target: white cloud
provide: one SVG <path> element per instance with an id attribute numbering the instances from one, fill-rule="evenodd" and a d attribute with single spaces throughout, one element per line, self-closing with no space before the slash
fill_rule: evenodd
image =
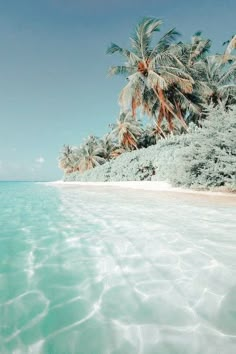
<path id="1" fill-rule="evenodd" d="M 40 165 L 42 165 L 45 161 L 45 159 L 41 156 L 37 158 L 36 158 L 35 162 Z"/>

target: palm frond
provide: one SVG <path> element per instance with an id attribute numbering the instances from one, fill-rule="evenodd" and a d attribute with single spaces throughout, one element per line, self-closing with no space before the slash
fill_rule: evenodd
<path id="1" fill-rule="evenodd" d="M 141 95 L 140 88 L 138 87 L 133 87 L 131 83 L 128 83 L 122 90 L 119 96 L 119 98 L 118 102 L 122 110 L 126 111 L 131 108 L 130 107 L 134 106 L 134 112 L 141 104 Z"/>
<path id="2" fill-rule="evenodd" d="M 222 86 L 218 88 L 219 94 L 220 92 L 221 97 L 225 97 L 227 94 L 227 96 L 229 95 L 236 96 L 236 84 L 229 84 L 227 85 L 222 85 Z"/>
<path id="3" fill-rule="evenodd" d="M 202 35 L 202 31 L 200 30 L 198 31 L 196 31 L 193 36 L 194 37 L 200 37 Z"/>
<path id="4" fill-rule="evenodd" d="M 201 107 L 196 103 L 193 101 L 198 101 L 198 98 L 193 96 L 184 95 L 178 88 L 174 89 L 176 90 L 178 101 L 183 108 L 184 105 L 184 109 L 188 109 L 191 112 L 198 114 L 201 112 Z"/>
<path id="5" fill-rule="evenodd" d="M 197 93 L 198 91 L 199 96 L 203 98 L 211 96 L 213 94 L 213 90 L 212 89 L 207 83 L 208 82 L 200 81 L 199 80 L 195 82 L 194 89 L 195 89 Z"/>
<path id="6" fill-rule="evenodd" d="M 143 18 L 139 23 L 136 28 L 135 34 L 130 38 L 132 47 L 135 49 L 135 54 L 142 57 L 144 61 L 147 56 L 148 51 L 150 46 L 151 38 L 153 33 L 160 30 L 160 27 L 162 23 L 162 20 L 149 17 L 145 18 Z"/>
<path id="7" fill-rule="evenodd" d="M 128 75 L 132 73 L 133 69 L 132 67 L 124 66 L 111 66 L 108 70 L 108 72 L 109 76 L 120 75 Z"/>
<path id="8" fill-rule="evenodd" d="M 176 41 L 177 37 L 181 36 L 180 35 L 180 33 L 174 28 L 172 28 L 161 37 L 157 44 L 152 50 L 149 56 L 150 60 L 151 59 L 159 53 L 165 51 L 172 43 Z"/>
<path id="9" fill-rule="evenodd" d="M 236 34 L 235 34 L 228 43 L 228 44 L 224 53 L 224 61 L 227 61 L 231 53 L 235 48 L 236 50 Z"/>
<path id="10" fill-rule="evenodd" d="M 150 70 L 148 75 L 147 84 L 148 82 L 148 87 L 153 88 L 155 88 L 157 86 L 161 88 L 162 89 L 167 89 L 168 85 L 164 78 L 162 76 L 151 70 Z"/>
<path id="11" fill-rule="evenodd" d="M 202 39 L 198 41 L 197 45 L 194 46 L 192 50 L 189 58 L 189 62 L 192 63 L 196 60 L 200 58 L 209 51 L 209 50 L 211 46 L 211 40 L 207 39 L 208 40 L 204 40 Z"/>
<path id="12" fill-rule="evenodd" d="M 191 76 L 188 74 L 179 69 L 174 67 L 170 67 L 166 66 L 167 67 L 160 67 L 160 71 L 162 75 L 163 79 L 164 77 L 169 86 L 170 85 L 174 84 L 178 85 L 181 90 L 186 93 L 191 93 L 193 89 L 193 86 L 194 82 Z"/>
<path id="13" fill-rule="evenodd" d="M 171 66 L 172 65 L 176 65 L 179 67 L 184 68 L 184 66 L 182 62 L 179 58 L 178 53 L 175 53 L 173 49 L 174 49 L 175 45 L 172 49 L 172 47 L 164 51 L 159 53 L 154 57 L 156 68 L 158 69 L 159 66 L 163 66 L 167 65 Z"/>
<path id="14" fill-rule="evenodd" d="M 112 42 L 108 48 L 107 49 L 106 54 L 111 54 L 118 53 L 122 55 L 127 58 L 129 58 L 130 54 L 130 51 L 126 49 L 122 48 L 116 44 Z"/>
<path id="15" fill-rule="evenodd" d="M 231 65 L 231 66 L 226 69 L 229 69 L 225 71 L 222 75 L 219 81 L 219 84 L 226 84 L 230 82 L 231 81 L 236 79 L 236 61 L 235 63 Z"/>

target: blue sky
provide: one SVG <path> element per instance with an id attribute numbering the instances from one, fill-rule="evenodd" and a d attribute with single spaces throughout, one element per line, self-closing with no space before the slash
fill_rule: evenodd
<path id="1" fill-rule="evenodd" d="M 236 0 L 201 0 L 197 1 L 155 0 L 36 0 L 0 0 L 0 101 L 0 180 L 53 180 L 61 178 L 62 173 L 57 166 L 57 157 L 62 144 L 80 144 L 87 135 L 92 134 L 100 136 L 106 132 L 108 124 L 116 120 L 119 109 L 117 102 L 119 92 L 124 82 L 122 77 L 108 78 L 107 73 L 108 66 L 118 62 L 118 58 L 104 54 L 111 41 L 124 46 L 128 46 L 128 38 L 137 22 L 145 15 L 164 19 L 163 31 L 174 26 L 182 33 L 184 39 L 188 39 L 196 30 L 202 30 L 205 36 L 213 39 L 213 49 L 222 50 L 222 43 L 236 33 L 235 17 L 236 9 Z"/>

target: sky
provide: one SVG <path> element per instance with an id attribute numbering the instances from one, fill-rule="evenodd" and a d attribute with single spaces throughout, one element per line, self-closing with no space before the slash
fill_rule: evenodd
<path id="1" fill-rule="evenodd" d="M 63 144 L 80 145 L 88 135 L 103 136 L 108 130 L 108 125 L 116 120 L 119 113 L 118 95 L 126 81 L 121 77 L 108 77 L 107 72 L 109 66 L 120 63 L 119 57 L 105 55 L 108 46 L 112 41 L 126 48 L 129 44 L 129 37 L 138 21 L 145 15 L 164 19 L 163 31 L 175 26 L 182 35 L 182 40 L 188 40 L 195 31 L 202 30 L 205 37 L 212 39 L 214 51 L 222 51 L 222 43 L 236 33 L 235 15 L 236 11 L 236 0 L 178 0 L 16 0 L 0 0 L 0 180 L 59 180 L 63 174 L 58 167 L 57 157 Z"/>

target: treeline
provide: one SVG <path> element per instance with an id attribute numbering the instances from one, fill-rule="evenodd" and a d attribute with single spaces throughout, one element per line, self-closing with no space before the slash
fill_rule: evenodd
<path id="1" fill-rule="evenodd" d="M 190 124 L 188 134 L 174 135 L 170 135 L 165 139 L 161 139 L 154 145 L 145 149 L 138 149 L 134 151 L 123 154 L 117 158 L 93 169 L 88 170 L 83 173 L 78 172 L 70 173 L 65 176 L 65 180 L 70 181 L 82 181 L 86 182 L 103 181 L 139 181 L 144 180 L 149 181 L 162 180 L 170 182 L 174 186 L 182 186 L 197 189 L 208 189 L 223 188 L 223 190 L 236 191 L 236 107 L 226 112 L 223 107 L 214 108 L 210 107 L 207 113 L 209 117 L 202 122 L 202 127 L 198 127 L 194 124 Z"/>
<path id="2" fill-rule="evenodd" d="M 155 144 L 160 140 L 169 140 L 170 135 L 189 134 L 189 126 L 192 122 L 198 127 L 202 127 L 208 115 L 207 108 L 210 104 L 212 109 L 217 107 L 226 112 L 230 112 L 236 103 L 236 58 L 233 54 L 236 44 L 236 35 L 226 42 L 221 54 L 210 54 L 211 41 L 202 37 L 201 32 L 194 33 L 190 42 L 184 43 L 179 40 L 179 34 L 174 27 L 164 34 L 155 39 L 156 32 L 160 32 L 162 21 L 154 18 L 144 18 L 137 26 L 134 34 L 130 39 L 130 49 L 125 49 L 113 43 L 107 49 L 108 54 L 118 53 L 122 57 L 124 62 L 117 66 L 113 66 L 108 70 L 111 75 L 123 74 L 128 81 L 120 93 L 119 100 L 121 113 L 116 123 L 111 126 L 111 131 L 103 138 L 89 136 L 81 146 L 64 146 L 59 157 L 59 165 L 67 175 L 74 172 L 81 174 L 92 168 L 114 159 L 125 152 L 148 147 Z M 138 118 L 139 113 L 150 118 L 146 126 L 142 125 Z"/>

